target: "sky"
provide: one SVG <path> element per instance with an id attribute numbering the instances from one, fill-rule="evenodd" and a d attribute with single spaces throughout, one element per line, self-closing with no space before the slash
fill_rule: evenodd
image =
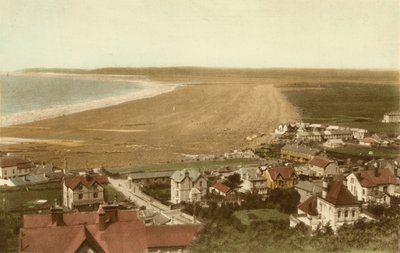
<path id="1" fill-rule="evenodd" d="M 400 5 L 398 0 L 226 0 L 83 0 L 0 0 L 0 71 L 10 71 L 33 67 L 74 68 L 127 67 L 201 66 L 206 67 L 270 68 L 340 68 L 363 69 L 400 69 Z"/>

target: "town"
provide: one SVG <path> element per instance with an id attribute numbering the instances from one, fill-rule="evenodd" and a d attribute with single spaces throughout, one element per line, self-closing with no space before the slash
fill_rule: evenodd
<path id="1" fill-rule="evenodd" d="M 301 122 L 281 123 L 271 134 L 274 147 L 262 145 L 259 149 L 234 150 L 221 155 L 182 155 L 182 161 L 178 169 L 166 169 L 144 172 L 128 171 L 120 172 L 107 168 L 88 168 L 79 171 L 69 167 L 67 158 L 61 169 L 45 162 L 34 161 L 8 153 L 0 157 L 0 190 L 3 195 L 3 227 L 10 237 L 18 237 L 18 252 L 189 252 L 203 234 L 205 226 L 222 215 L 232 217 L 233 213 L 247 212 L 247 219 L 263 219 L 252 212 L 263 212 L 287 215 L 286 226 L 293 230 L 301 230 L 309 237 L 324 233 L 337 234 L 341 227 L 358 226 L 362 223 L 377 223 L 384 217 L 392 217 L 387 213 L 394 212 L 397 220 L 400 203 L 400 156 L 391 159 L 375 157 L 374 150 L 379 147 L 400 147 L 400 136 L 389 137 L 378 133 L 371 133 L 366 129 Z M 39 191 L 50 187 L 57 190 L 54 199 L 31 199 L 32 205 L 23 211 L 10 209 L 4 194 L 15 191 Z M 345 146 L 369 148 L 365 158 L 335 156 L 335 150 Z M 188 165 L 205 160 L 216 164 L 220 161 L 234 161 L 238 159 L 248 161 L 239 165 L 193 168 Z M 398 113 L 385 114 L 384 122 L 397 122 Z M 12 230 L 7 224 L 7 219 L 14 220 L 21 219 Z M 45 235 L 46 244 L 42 239 Z"/>

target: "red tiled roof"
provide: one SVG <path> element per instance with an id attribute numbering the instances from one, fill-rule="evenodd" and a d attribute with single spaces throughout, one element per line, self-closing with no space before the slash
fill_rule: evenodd
<path id="1" fill-rule="evenodd" d="M 8 167 L 12 167 L 16 166 L 19 168 L 30 168 L 34 167 L 33 163 L 31 161 L 24 159 L 16 157 L 1 157 L 0 160 L 0 167 L 3 168 Z"/>
<path id="2" fill-rule="evenodd" d="M 83 184 L 86 188 L 87 187 L 91 186 L 96 183 L 101 185 L 104 184 L 108 184 L 108 178 L 107 176 L 95 175 L 81 175 L 77 176 L 66 176 L 64 179 L 65 184 L 68 188 L 75 189 L 79 184 Z"/>
<path id="3" fill-rule="evenodd" d="M 313 215 L 313 216 L 318 215 L 317 206 L 317 198 L 316 196 L 312 196 L 310 197 L 298 206 L 298 210 L 299 209 L 306 213 L 306 214 Z"/>
<path id="4" fill-rule="evenodd" d="M 374 138 L 368 137 L 367 137 L 363 139 L 359 142 L 370 143 L 372 144 L 373 143 L 378 143 L 379 145 L 379 141 Z"/>
<path id="5" fill-rule="evenodd" d="M 380 185 L 384 185 L 393 184 L 398 185 L 400 184 L 399 180 L 395 176 L 389 168 L 385 168 L 381 169 L 378 169 L 378 174 L 376 175 L 375 169 L 369 170 L 359 171 L 361 172 L 356 173 L 356 175 L 362 187 L 375 187 Z"/>
<path id="6" fill-rule="evenodd" d="M 227 186 L 220 182 L 215 182 L 213 186 L 211 186 L 220 192 L 225 193 L 227 193 L 232 190 Z"/>
<path id="7" fill-rule="evenodd" d="M 333 161 L 325 158 L 323 157 L 319 157 L 317 156 L 313 158 L 309 163 L 310 165 L 315 166 L 322 168 L 326 168 L 330 163 L 333 163 Z"/>
<path id="8" fill-rule="evenodd" d="M 325 200 L 335 205 L 358 205 L 359 203 L 355 197 L 351 194 L 347 187 L 342 184 L 342 182 L 338 181 L 333 181 L 329 183 L 327 194 Z"/>
<path id="9" fill-rule="evenodd" d="M 151 248 L 161 248 L 179 246 L 186 246 L 190 245 L 198 231 L 201 229 L 201 225 L 179 225 L 175 226 L 160 226 L 146 227 L 148 247 Z"/>
<path id="10" fill-rule="evenodd" d="M 273 181 L 277 179 L 279 175 L 284 179 L 289 179 L 294 176 L 296 176 L 294 169 L 291 167 L 276 167 L 272 168 L 267 170 L 267 171 L 270 175 Z"/>
<path id="11" fill-rule="evenodd" d="M 149 248 L 182 247 L 186 247 L 190 244 L 201 227 L 198 225 L 188 225 L 147 227 L 138 219 L 138 215 L 136 211 L 128 210 L 117 210 L 116 220 L 111 220 L 108 224 L 105 230 L 99 230 L 98 219 L 98 212 L 66 213 L 63 214 L 63 225 L 57 226 L 51 223 L 51 214 L 39 215 L 24 215 L 23 228 L 20 229 L 20 252 L 75 252 L 85 243 L 96 252 L 103 252 L 107 253 L 120 252 L 144 252 Z"/>

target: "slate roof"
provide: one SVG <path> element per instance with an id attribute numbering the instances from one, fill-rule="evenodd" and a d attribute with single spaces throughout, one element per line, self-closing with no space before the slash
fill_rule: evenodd
<path id="1" fill-rule="evenodd" d="M 277 180 L 280 175 L 283 179 L 290 179 L 293 177 L 297 177 L 295 171 L 292 167 L 274 167 L 267 170 L 267 171 L 273 180 Z"/>
<path id="2" fill-rule="evenodd" d="M 391 184 L 398 185 L 400 184 L 399 180 L 395 176 L 389 168 L 385 168 L 381 169 L 376 170 L 378 171 L 377 175 L 374 169 L 361 171 L 355 174 L 361 185 L 361 186 L 369 188 L 370 187 L 376 187 L 380 185 L 387 185 Z"/>
<path id="3" fill-rule="evenodd" d="M 314 216 L 318 215 L 317 206 L 317 198 L 316 196 L 312 196 L 310 197 L 298 206 L 298 210 L 299 209 L 307 214 Z"/>
<path id="4" fill-rule="evenodd" d="M 186 172 L 187 173 L 191 181 L 194 182 L 198 180 L 200 178 L 201 174 L 199 171 L 191 169 L 184 169 L 182 170 L 178 170 L 174 172 L 171 176 L 171 180 L 172 178 L 175 182 L 179 182 L 183 181 L 186 176 Z"/>
<path id="5" fill-rule="evenodd" d="M 333 181 L 329 183 L 328 188 L 327 194 L 325 200 L 336 206 L 349 205 L 358 205 L 359 203 L 355 197 L 351 194 L 347 187 L 342 184 L 342 182 L 338 181 Z"/>
<path id="6" fill-rule="evenodd" d="M 321 168 L 325 168 L 331 163 L 333 163 L 333 161 L 323 157 L 317 156 L 315 157 L 309 161 L 309 164 L 313 166 L 316 166 Z"/>
<path id="7" fill-rule="evenodd" d="M 201 229 L 200 225 L 146 226 L 138 219 L 137 211 L 129 210 L 116 210 L 116 221 L 108 217 L 109 224 L 103 231 L 99 230 L 99 214 L 108 215 L 104 212 L 63 213 L 63 225 L 54 225 L 51 221 L 51 214 L 46 214 L 24 215 L 23 228 L 20 229 L 20 252 L 61 252 L 76 252 L 82 245 L 87 244 L 96 252 L 112 253 L 117 252 L 145 252 L 150 248 L 184 247 L 189 246 L 196 234 Z"/>
<path id="8" fill-rule="evenodd" d="M 99 175 L 80 175 L 78 176 L 68 176 L 64 177 L 64 181 L 66 186 L 71 189 L 73 190 L 81 184 L 85 186 L 85 187 L 89 187 L 95 184 L 96 183 L 100 185 L 108 184 L 109 183 L 108 178 L 107 176 Z"/>
<path id="9" fill-rule="evenodd" d="M 301 153 L 314 156 L 320 152 L 320 150 L 313 148 L 305 146 L 297 145 L 287 144 L 283 147 L 282 147 L 281 151 L 289 151 L 297 153 Z"/>

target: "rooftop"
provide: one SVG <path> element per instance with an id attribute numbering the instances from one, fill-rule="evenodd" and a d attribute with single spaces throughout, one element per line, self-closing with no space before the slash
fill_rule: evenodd
<path id="1" fill-rule="evenodd" d="M 178 170 L 174 172 L 171 176 L 171 180 L 172 179 L 176 182 L 180 182 L 184 180 L 184 179 L 187 175 L 193 183 L 194 182 L 198 180 L 201 175 L 202 174 L 198 171 L 193 169 L 185 169 L 181 170 Z"/>
<path id="2" fill-rule="evenodd" d="M 355 174 L 359 181 L 361 185 L 361 186 L 369 188 L 370 187 L 376 187 L 380 185 L 386 185 L 393 184 L 398 185 L 400 184 L 399 180 L 392 172 L 389 168 L 385 168 L 381 169 L 373 169 L 361 171 Z"/>
<path id="3" fill-rule="evenodd" d="M 17 166 L 19 168 L 33 168 L 34 166 L 34 165 L 31 161 L 17 157 L 10 156 L 6 156 L 4 157 L 0 157 L 0 167 L 2 168 L 9 167 L 13 167 Z"/>
<path id="4" fill-rule="evenodd" d="M 336 206 L 345 205 L 358 205 L 359 203 L 355 197 L 351 194 L 347 187 L 342 184 L 342 182 L 338 181 L 333 181 L 329 183 L 328 188 L 327 194 L 325 200 Z"/>
<path id="5" fill-rule="evenodd" d="M 290 179 L 294 177 L 297 177 L 295 171 L 292 167 L 274 167 L 267 170 L 267 171 L 272 179 L 272 180 L 276 180 L 280 177 L 283 179 Z"/>
<path id="6" fill-rule="evenodd" d="M 326 168 L 330 163 L 334 163 L 335 162 L 331 160 L 323 157 L 317 156 L 315 157 L 311 160 L 309 162 L 310 165 L 315 166 L 322 168 Z"/>
<path id="7" fill-rule="evenodd" d="M 94 175 L 87 174 L 87 175 L 64 176 L 64 181 L 66 186 L 71 189 L 75 189 L 77 187 L 81 184 L 87 187 L 91 186 L 95 184 L 103 185 L 104 184 L 108 184 L 108 178 L 107 176 L 99 175 Z"/>

